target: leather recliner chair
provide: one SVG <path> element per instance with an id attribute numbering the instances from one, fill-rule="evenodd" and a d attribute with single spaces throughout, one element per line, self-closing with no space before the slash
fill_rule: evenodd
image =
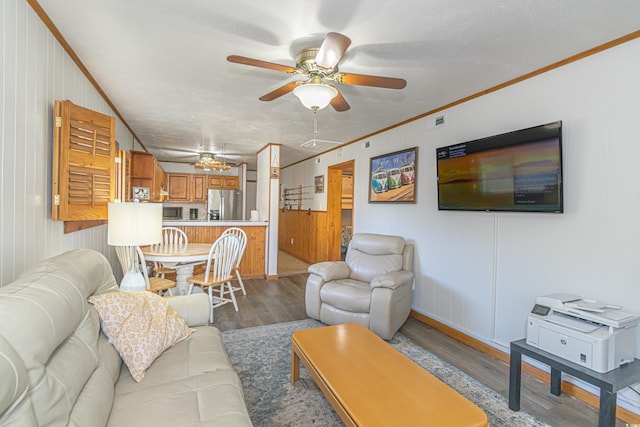
<path id="1" fill-rule="evenodd" d="M 407 319 L 411 309 L 411 300 L 414 277 L 412 270 L 414 246 L 406 243 L 403 237 L 363 233 L 356 233 L 349 244 L 345 261 L 316 263 L 308 267 L 309 276 L 306 285 L 305 300 L 307 315 L 328 325 L 356 322 L 365 326 L 385 340 L 390 340 Z"/>

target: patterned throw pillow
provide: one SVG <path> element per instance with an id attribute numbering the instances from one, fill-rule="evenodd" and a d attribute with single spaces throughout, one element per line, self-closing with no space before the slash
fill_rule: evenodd
<path id="1" fill-rule="evenodd" d="M 114 292 L 91 296 L 88 300 L 99 312 L 102 330 L 110 342 L 116 349 L 127 366 L 133 378 L 138 382 L 142 381 L 146 370 L 158 356 L 176 343 L 190 335 L 193 330 L 189 328 L 184 320 L 170 306 L 165 299 L 156 294 L 145 291 L 138 292 Z"/>

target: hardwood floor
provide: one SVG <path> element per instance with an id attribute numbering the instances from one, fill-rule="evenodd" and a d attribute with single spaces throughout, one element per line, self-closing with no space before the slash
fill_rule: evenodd
<path id="1" fill-rule="evenodd" d="M 249 279 L 244 280 L 247 296 L 236 293 L 239 311 L 235 312 L 232 304 L 227 304 L 214 310 L 214 325 L 223 331 L 304 319 L 307 318 L 304 302 L 304 293 L 307 273 L 285 276 L 277 280 Z M 509 369 L 507 364 L 472 348 L 415 319 L 410 317 L 400 330 L 402 334 L 430 352 L 451 364 L 507 398 Z M 564 395 L 557 397 L 549 393 L 549 386 L 523 373 L 521 399 L 521 408 L 553 426 L 597 426 L 598 410 L 578 400 Z M 625 427 L 627 423 L 617 420 L 616 427 Z"/>

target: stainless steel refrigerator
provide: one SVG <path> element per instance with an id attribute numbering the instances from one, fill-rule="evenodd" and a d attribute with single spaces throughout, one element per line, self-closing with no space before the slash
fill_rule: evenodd
<path id="1" fill-rule="evenodd" d="M 207 202 L 208 218 L 211 220 L 239 220 L 243 219 L 242 215 L 242 192 L 237 190 L 223 190 L 209 189 L 207 192 Z"/>

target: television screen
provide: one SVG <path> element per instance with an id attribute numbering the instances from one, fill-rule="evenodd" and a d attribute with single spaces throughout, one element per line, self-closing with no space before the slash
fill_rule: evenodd
<path id="1" fill-rule="evenodd" d="M 550 212 L 563 213 L 562 171 L 562 121 L 551 123 L 436 149 L 437 162 L 438 210 L 444 210 Z"/>

